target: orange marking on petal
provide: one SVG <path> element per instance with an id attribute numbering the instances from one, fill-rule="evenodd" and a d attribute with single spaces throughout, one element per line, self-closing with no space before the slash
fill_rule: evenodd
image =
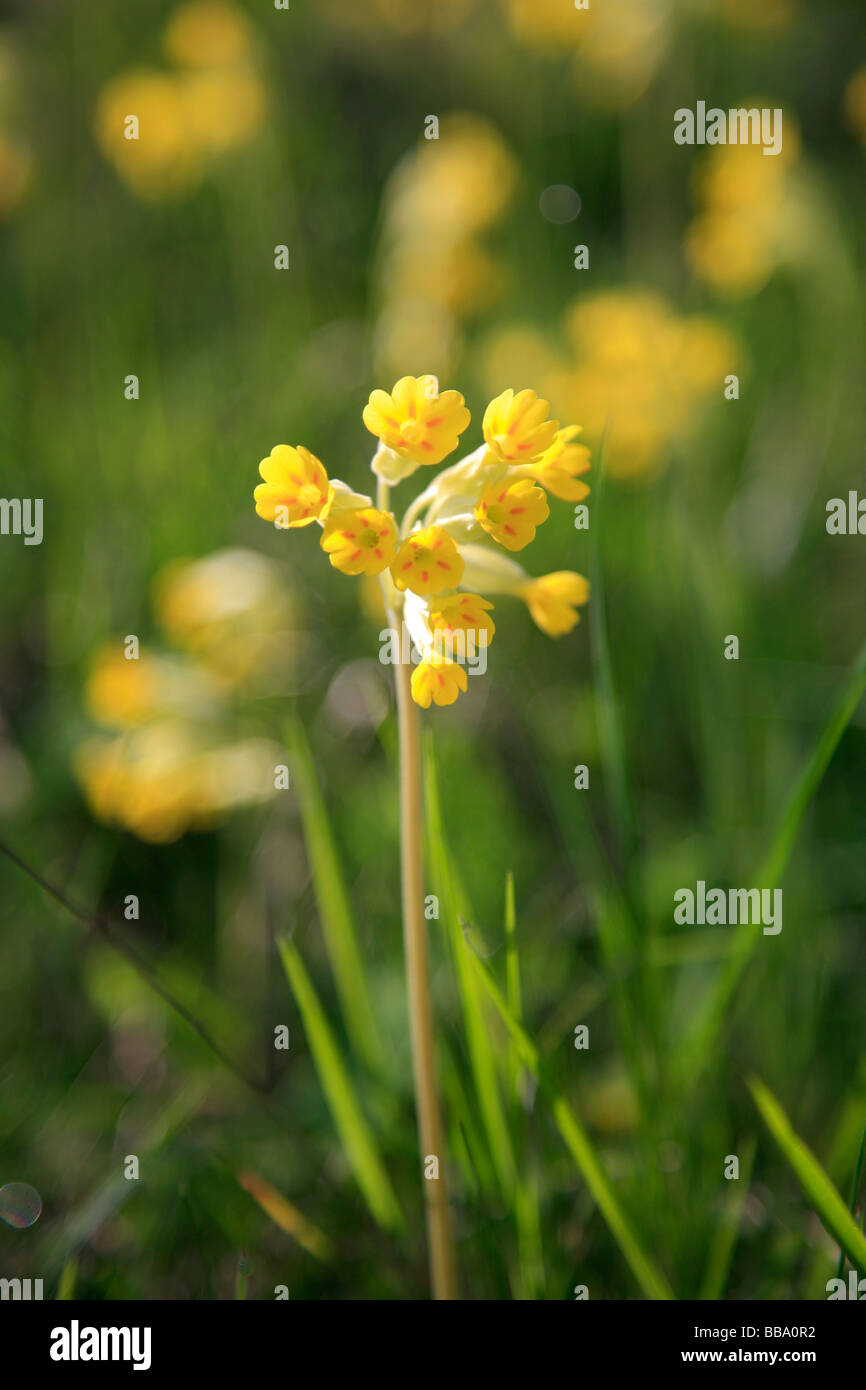
<path id="1" fill-rule="evenodd" d="M 516 535 L 517 533 L 516 529 L 507 524 L 503 525 L 503 529 L 507 534 L 512 535 Z"/>

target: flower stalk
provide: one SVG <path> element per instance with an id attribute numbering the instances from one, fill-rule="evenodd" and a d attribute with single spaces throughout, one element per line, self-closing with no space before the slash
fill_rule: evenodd
<path id="1" fill-rule="evenodd" d="M 455 1256 L 444 1157 L 444 1129 L 437 1085 L 433 1017 L 424 893 L 419 707 L 452 705 L 468 685 L 467 665 L 474 674 L 486 672 L 486 649 L 496 630 L 486 592 L 522 598 L 538 627 L 559 638 L 573 628 L 589 595 L 585 578 L 568 570 L 532 578 L 510 555 L 527 547 L 549 515 L 547 495 L 578 503 L 590 492 L 582 476 L 590 467 L 589 449 L 575 441 L 581 430 L 549 418 L 549 405 L 532 390 L 506 391 L 489 403 L 483 419 L 483 443 L 437 475 L 410 503 L 400 523 L 390 509 L 390 491 L 425 467 L 437 466 L 455 451 L 471 418 L 459 391 L 440 392 L 435 376 L 403 377 L 390 392 L 373 390 L 361 418 L 379 443 L 370 468 L 377 480 L 376 501 L 329 474 L 319 459 L 303 446 L 276 445 L 258 467 L 263 480 L 255 490 L 256 513 L 280 529 L 322 527 L 321 546 L 334 568 L 345 574 L 379 579 L 390 629 L 379 640 L 399 634 L 395 664 L 400 764 L 401 894 L 414 1084 L 421 1154 L 432 1293 L 438 1301 L 458 1298 Z M 405 623 L 414 651 L 407 651 L 401 637 Z"/>
<path id="2" fill-rule="evenodd" d="M 428 1157 L 436 1157 L 439 1171 L 435 1178 L 424 1175 L 424 1195 L 431 1291 L 435 1301 L 458 1299 L 456 1264 L 444 1155 L 444 1129 L 436 1076 L 435 1045 L 426 920 L 424 914 L 421 754 L 418 708 L 411 695 L 411 661 L 400 659 L 395 667 L 399 743 L 401 894 L 405 963 L 417 1122 L 421 1156 L 426 1171 Z M 382 584 L 388 623 L 396 632 L 402 620 L 390 602 L 394 590 Z M 388 510 L 390 488 L 380 479 L 377 490 L 377 507 Z"/>

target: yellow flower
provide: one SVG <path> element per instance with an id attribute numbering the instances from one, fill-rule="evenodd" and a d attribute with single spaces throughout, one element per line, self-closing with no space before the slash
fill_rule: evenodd
<path id="1" fill-rule="evenodd" d="M 846 86 L 844 94 L 844 104 L 847 121 L 855 132 L 866 147 L 866 66 L 860 66 L 851 76 Z"/>
<path id="2" fill-rule="evenodd" d="M 413 534 L 405 540 L 390 565 L 391 577 L 399 590 L 409 589 L 419 596 L 435 595 L 456 587 L 462 577 L 464 562 L 454 541 L 442 527 L 432 526 Z"/>
<path id="3" fill-rule="evenodd" d="M 422 464 L 438 464 L 457 447 L 460 433 L 469 425 L 470 415 L 459 392 L 450 390 L 440 394 L 436 377 L 428 375 L 417 378 L 409 376 L 400 379 L 389 394 L 383 390 L 373 390 L 363 413 L 363 421 L 368 430 L 379 438 L 385 446 L 402 457 Z"/>
<path id="4" fill-rule="evenodd" d="M 178 196 L 197 181 L 201 173 L 201 158 L 198 146 L 190 137 L 186 89 L 182 79 L 148 69 L 135 69 L 124 73 L 106 85 L 100 96 L 96 117 L 96 135 L 104 155 L 113 163 L 119 175 L 138 196 L 149 199 Z M 138 138 L 129 138 L 128 119 L 131 115 L 138 118 Z"/>
<path id="5" fill-rule="evenodd" d="M 264 482 L 256 487 L 254 494 L 257 514 L 264 519 L 275 523 L 282 529 L 305 526 L 319 519 L 329 502 L 329 480 L 324 466 L 311 452 L 302 446 L 295 448 L 278 444 L 258 467 Z"/>
<path id="6" fill-rule="evenodd" d="M 189 137 L 202 151 L 216 155 L 245 144 L 262 124 L 266 109 L 266 94 L 262 83 L 254 71 L 206 70 L 188 76 L 184 88 Z"/>
<path id="7" fill-rule="evenodd" d="M 516 394 L 509 388 L 489 403 L 483 418 L 483 434 L 488 447 L 502 462 L 535 462 L 554 441 L 558 428 L 558 421 L 548 419 L 549 405 L 547 401 L 540 399 L 534 390 L 522 390 Z"/>
<path id="8" fill-rule="evenodd" d="M 474 510 L 478 523 L 494 539 L 512 551 L 521 550 L 534 539 L 537 527 L 549 517 L 549 507 L 543 490 L 527 477 L 510 483 L 504 481 L 486 486 Z"/>
<path id="9" fill-rule="evenodd" d="M 4 218 L 13 211 L 28 192 L 32 179 L 32 159 L 27 149 L 19 143 L 9 140 L 0 132 L 0 218 Z"/>
<path id="10" fill-rule="evenodd" d="M 524 586 L 520 593 L 527 603 L 531 616 L 540 629 L 550 637 L 558 637 L 570 632 L 580 619 L 575 607 L 588 603 L 590 585 L 584 577 L 574 572 L 560 571 L 533 580 Z"/>
<path id="11" fill-rule="evenodd" d="M 236 6 L 224 0 L 191 0 L 172 14 L 163 37 L 163 47 L 167 57 L 177 64 L 194 68 L 218 68 L 244 62 L 250 55 L 251 27 L 245 14 Z"/>
<path id="12" fill-rule="evenodd" d="M 329 555 L 332 566 L 348 575 L 377 575 L 387 567 L 393 556 L 396 544 L 396 528 L 391 514 L 370 507 L 341 512 L 324 523 L 321 546 Z"/>
<path id="13" fill-rule="evenodd" d="M 412 698 L 421 707 L 428 708 L 432 702 L 439 706 L 451 705 L 455 702 L 460 691 L 467 691 L 467 674 L 465 668 L 458 664 L 430 653 L 413 671 L 410 682 Z"/>
<path id="14" fill-rule="evenodd" d="M 160 706 L 161 683 L 158 663 L 147 655 L 127 660 L 122 651 L 106 647 L 94 657 L 87 682 L 85 698 L 89 713 L 96 721 L 112 726 L 132 726 L 146 721 L 151 718 Z"/>
<path id="15" fill-rule="evenodd" d="M 590 451 L 587 446 L 571 442 L 582 432 L 580 426 L 570 426 L 558 431 L 554 441 L 535 463 L 527 466 L 527 473 L 557 498 L 564 501 L 579 502 L 589 494 L 590 490 L 586 484 L 577 480 L 578 476 L 590 469 Z"/>
<path id="16" fill-rule="evenodd" d="M 453 656 L 455 644 L 460 655 L 474 656 L 479 645 L 483 647 L 488 646 L 495 632 L 495 624 L 488 614 L 493 605 L 479 595 L 471 593 L 460 593 L 439 598 L 429 605 L 428 622 L 434 634 L 440 634 L 439 638 L 446 655 Z M 461 650 L 461 639 L 454 636 L 459 633 L 465 634 L 462 641 L 466 653 Z"/>
<path id="17" fill-rule="evenodd" d="M 155 608 L 161 627 L 175 645 L 195 654 L 207 669 L 231 684 L 253 678 L 267 680 L 279 674 L 288 679 L 305 642 L 302 618 L 295 596 L 286 584 L 282 565 L 248 549 L 228 548 L 194 560 L 177 560 L 162 568 L 155 582 Z"/>

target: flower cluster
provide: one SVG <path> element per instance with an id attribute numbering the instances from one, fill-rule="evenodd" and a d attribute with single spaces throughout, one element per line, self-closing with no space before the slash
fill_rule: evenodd
<path id="1" fill-rule="evenodd" d="M 94 653 L 85 690 L 86 711 L 98 729 L 76 746 L 74 768 L 92 813 L 101 821 L 120 826 L 150 843 L 169 843 L 191 829 L 211 828 L 234 810 L 265 802 L 275 794 L 274 770 L 284 756 L 279 748 L 245 729 L 245 697 L 284 687 L 302 638 L 294 595 L 283 583 L 280 566 L 253 552 L 230 548 L 193 561 L 179 561 L 162 571 L 156 584 L 155 607 L 170 646 L 130 652 L 118 639 Z"/>
<path id="2" fill-rule="evenodd" d="M 420 468 L 437 466 L 456 450 L 471 418 L 461 395 L 453 390 L 441 392 L 434 375 L 399 379 L 392 391 L 374 390 L 363 412 L 364 425 L 380 442 L 371 466 L 378 481 L 376 502 L 329 475 L 320 460 L 303 446 L 277 445 L 258 467 L 264 481 L 255 488 L 256 512 L 282 530 L 320 524 L 321 544 L 333 567 L 348 575 L 378 576 L 389 613 L 401 615 L 420 660 L 411 677 L 412 698 L 421 706 L 452 704 L 468 682 L 463 659 L 489 643 L 495 631 L 488 594 L 507 594 L 523 598 L 538 626 L 551 637 L 566 634 L 578 621 L 577 607 L 588 602 L 588 581 L 568 570 L 533 579 L 510 555 L 528 546 L 549 514 L 548 495 L 578 503 L 590 492 L 582 476 L 590 467 L 589 450 L 577 441 L 578 426 L 563 428 L 549 417 L 549 405 L 532 390 L 507 390 L 489 403 L 483 418 L 483 444 L 443 470 L 412 501 L 399 524 L 389 506 L 390 490 Z"/>
<path id="3" fill-rule="evenodd" d="M 591 446 L 605 436 L 605 467 L 609 476 L 637 480 L 654 476 L 664 466 L 672 443 L 693 427 L 710 401 L 719 397 L 726 373 L 741 371 L 741 352 L 733 336 L 711 317 L 681 314 L 655 291 L 625 288 L 582 295 L 567 309 L 563 320 L 562 347 L 552 345 L 549 331 L 518 325 L 496 331 L 482 350 L 484 376 L 492 386 L 519 368 L 531 371 L 540 388 L 563 412 L 581 417 Z"/>
<path id="4" fill-rule="evenodd" d="M 145 200 L 172 199 L 195 189 L 219 157 L 245 145 L 263 125 L 269 97 L 256 65 L 254 31 L 244 12 L 229 0 L 191 0 L 171 13 L 163 35 L 163 49 L 171 67 L 167 71 L 141 66 L 121 72 L 101 90 L 94 128 L 103 153 L 132 191 Z M 133 131 L 127 124 L 130 116 L 135 116 L 139 128 Z"/>
<path id="5" fill-rule="evenodd" d="M 31 148 L 22 131 L 23 102 L 25 93 L 25 74 L 20 57 L 7 37 L 7 30 L 0 30 L 0 223 L 11 217 L 28 194 L 33 184 L 34 162 Z"/>
<path id="6" fill-rule="evenodd" d="M 490 246 L 488 233 L 504 217 L 519 178 L 514 157 L 494 127 L 476 115 L 457 112 L 443 115 L 436 139 L 423 138 L 400 161 L 389 178 L 382 208 L 380 241 L 377 258 L 380 307 L 374 334 L 375 360 L 379 371 L 386 376 L 419 362 L 436 372 L 446 372 L 461 357 L 465 323 L 488 311 L 504 288 L 507 273 L 501 256 Z"/>
<path id="7" fill-rule="evenodd" d="M 698 169 L 694 187 L 697 212 L 685 231 L 684 246 L 686 257 L 694 273 L 718 295 L 732 299 L 749 297 L 762 290 L 779 267 L 798 265 L 808 258 L 811 247 L 820 243 L 819 216 L 809 184 L 800 171 L 800 137 L 794 117 L 787 109 L 784 113 L 784 141 L 777 157 L 765 158 L 761 145 L 737 144 L 713 146 Z M 751 100 L 742 103 L 746 109 L 757 104 Z M 757 107 L 768 104 L 761 99 Z"/>

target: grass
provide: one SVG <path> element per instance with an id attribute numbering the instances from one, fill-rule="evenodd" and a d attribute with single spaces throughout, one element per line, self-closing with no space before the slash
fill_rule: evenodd
<path id="1" fill-rule="evenodd" d="M 84 6 L 26 7 L 0 26 L 0 131 L 32 144 L 36 174 L 29 197 L 0 221 L 0 445 L 5 493 L 45 498 L 45 543 L 36 549 L 0 536 L 0 835 L 13 854 L 0 862 L 0 1056 L 4 1057 L 0 1169 L 42 1193 L 44 1215 L 27 1231 L 0 1225 L 2 1274 L 48 1278 L 59 1299 L 268 1298 L 283 1284 L 295 1300 L 424 1298 L 427 1278 L 401 933 L 395 715 L 376 643 L 383 620 L 356 585 L 323 565 L 312 531 L 274 534 L 252 515 L 257 463 L 277 441 L 306 443 L 355 488 L 369 491 L 369 441 L 359 415 L 369 390 L 428 369 L 465 394 L 476 426 L 494 391 L 536 385 L 566 351 L 569 307 L 602 291 L 652 290 L 738 339 L 741 399 L 725 402 L 719 381 L 644 477 L 618 477 L 628 400 L 594 439 L 588 536 L 556 507 L 524 559 L 535 574 L 573 567 L 589 574 L 593 595 L 579 627 L 556 643 L 537 632 L 522 605 L 497 600 L 489 670 L 453 708 L 424 715 L 425 877 L 436 1044 L 462 1296 L 498 1300 L 596 1298 L 813 1299 L 847 1260 L 866 1274 L 860 1205 L 866 1096 L 861 1020 L 866 857 L 863 618 L 863 536 L 827 536 L 825 502 L 860 485 L 864 431 L 863 149 L 842 99 L 866 36 L 861 10 L 842 2 L 829 29 L 803 5 L 792 31 L 767 38 L 735 28 L 718 5 L 697 25 L 661 27 L 659 65 L 639 102 L 621 111 L 595 109 L 567 51 L 536 52 L 476 4 L 430 44 L 380 25 L 374 41 L 310 7 L 292 13 L 293 41 L 248 2 L 270 88 L 262 135 L 182 198 L 145 203 L 123 186 L 92 138 L 101 85 L 129 63 L 160 63 L 162 20 L 181 0 L 137 7 L 110 0 L 98 32 Z M 293 593 L 294 623 L 269 639 L 292 658 L 289 679 L 246 689 L 231 717 L 234 736 L 284 741 L 292 788 L 274 802 L 167 845 L 149 845 L 94 818 L 72 773 L 73 752 L 90 727 L 82 690 L 93 651 L 129 632 L 155 643 L 151 586 L 164 564 L 232 545 L 269 554 Z M 670 146 L 669 95 L 720 80 L 737 102 L 746 47 L 755 87 L 788 101 L 803 147 L 797 187 L 811 199 L 805 262 L 791 222 L 791 261 L 748 295 L 718 295 L 694 273 L 682 242 L 707 152 Z M 481 235 L 488 303 L 443 280 L 432 256 L 418 274 L 463 309 L 434 342 L 390 360 L 379 273 L 386 187 L 403 157 L 424 148 L 418 109 L 437 110 L 443 95 L 495 129 L 519 172 L 512 203 Z M 785 930 L 769 939 L 752 927 L 676 929 L 672 892 L 697 880 L 785 889 Z M 580 221 L 549 224 L 537 208 L 543 188 L 579 178 Z M 633 351 L 630 328 L 581 347 Z M 273 246 L 290 243 L 292 271 L 275 274 Z M 574 241 L 590 244 L 591 271 L 573 270 Z M 122 920 L 127 893 L 141 898 L 141 921 Z M 657 407 L 665 419 L 682 383 L 669 382 Z M 142 1182 L 122 1177 L 128 1153 L 142 1160 Z M 289 1053 L 274 1050 L 274 1027 L 290 1026 Z M 728 633 L 740 635 L 739 661 L 721 657 Z M 122 397 L 128 372 L 141 377 L 139 401 Z M 722 1176 L 728 1154 L 740 1157 L 739 1181 Z M 589 789 L 574 788 L 574 765 L 590 768 Z M 445 338 L 451 361 L 426 360 Z"/>

